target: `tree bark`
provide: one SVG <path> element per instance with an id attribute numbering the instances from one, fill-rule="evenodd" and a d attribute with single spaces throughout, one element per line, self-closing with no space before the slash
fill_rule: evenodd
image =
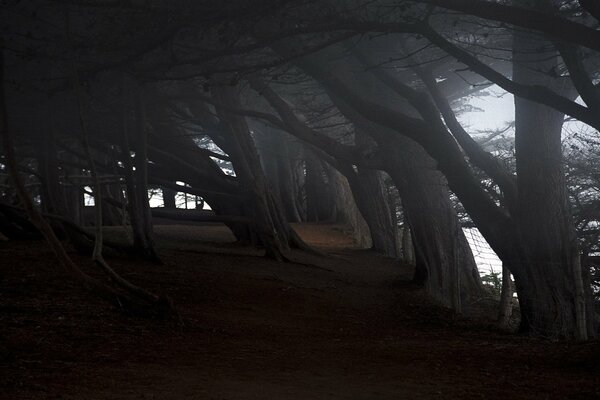
<path id="1" fill-rule="evenodd" d="M 424 154 L 424 150 L 415 143 L 405 138 L 401 142 L 385 147 L 394 150 L 388 151 L 389 162 L 396 167 L 388 171 L 402 197 L 403 211 L 410 227 L 411 237 L 416 255 L 416 281 L 420 281 L 434 298 L 449 308 L 457 305 L 457 299 L 461 300 L 465 313 L 469 311 L 469 304 L 481 296 L 481 280 L 470 247 L 465 237 L 450 199 L 448 188 L 445 179 L 435 168 L 434 162 Z"/>
<path id="2" fill-rule="evenodd" d="M 135 156 L 132 163 L 129 130 L 129 124 L 127 110 L 127 93 L 124 81 L 123 86 L 123 105 L 121 149 L 122 161 L 124 166 L 128 209 L 133 237 L 133 248 L 140 256 L 153 261 L 159 261 L 152 238 L 152 229 L 149 209 L 147 189 L 147 167 L 146 124 L 141 96 L 138 91 L 135 101 L 136 113 L 135 117 L 136 125 L 136 139 L 134 147 Z"/>
<path id="3" fill-rule="evenodd" d="M 177 192 L 176 191 L 169 188 L 163 187 L 161 187 L 161 189 L 163 197 L 163 204 L 164 208 L 169 209 L 175 209 L 176 207 L 176 201 L 175 197 Z"/>
<path id="4" fill-rule="evenodd" d="M 500 296 L 500 300 L 498 318 L 498 326 L 502 329 L 509 329 L 510 319 L 512 315 L 513 303 L 513 295 L 514 291 L 512 281 L 510 277 L 510 272 L 504 264 L 502 267 L 502 287 Z"/>
<path id="5" fill-rule="evenodd" d="M 587 303 L 583 283 L 578 243 L 569 207 L 562 158 L 561 136 L 564 114 L 537 103 L 515 96 L 515 148 L 517 156 L 517 167 L 519 202 L 517 214 L 514 219 L 518 236 L 518 260 L 508 261 L 507 267 L 514 273 L 521 311 L 521 331 L 531 332 L 546 336 L 559 337 L 573 337 L 583 340 L 594 333 L 593 324 L 587 317 Z M 558 58 L 554 49 L 542 54 L 536 51 L 540 46 L 540 41 L 528 32 L 515 32 L 513 46 L 513 79 L 517 82 L 535 83 L 566 93 L 564 83 L 534 71 L 546 71 L 557 66 Z"/>
<path id="6" fill-rule="evenodd" d="M 369 228 L 371 236 L 373 250 L 390 257 L 397 258 L 400 254 L 399 248 L 398 231 L 393 214 L 389 201 L 389 197 L 383 181 L 382 172 L 361 167 L 357 167 L 357 185 L 352 187 L 353 192 L 357 200 L 356 202 Z M 366 135 L 359 130 L 355 131 L 356 144 L 360 146 L 369 146 L 371 141 Z"/>
<path id="7" fill-rule="evenodd" d="M 230 114 L 227 110 L 217 107 L 222 132 L 227 135 L 231 149 L 230 156 L 233 162 L 236 174 L 241 183 L 248 202 L 251 206 L 250 210 L 256 233 L 260 242 L 266 250 L 266 256 L 280 261 L 287 260 L 287 254 L 289 250 L 289 226 L 282 226 L 286 223 L 280 220 L 280 210 L 275 209 L 277 205 L 268 189 L 267 182 L 261 167 L 257 151 L 244 118 L 239 116 Z M 230 86 L 221 82 L 217 82 L 212 93 L 219 104 L 240 109 L 239 88 Z M 225 76 L 225 81 L 229 82 Z"/>

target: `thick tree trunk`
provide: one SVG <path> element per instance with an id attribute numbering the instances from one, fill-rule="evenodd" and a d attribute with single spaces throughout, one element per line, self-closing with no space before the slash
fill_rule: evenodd
<path id="1" fill-rule="evenodd" d="M 175 197 L 177 192 L 176 191 L 169 188 L 162 187 L 161 189 L 163 198 L 163 204 L 164 208 L 169 209 L 175 209 L 176 207 L 176 201 Z"/>
<path id="2" fill-rule="evenodd" d="M 358 168 L 358 179 L 359 185 L 363 188 L 361 196 L 363 198 L 356 203 L 366 203 L 365 207 L 359 207 L 370 230 L 373 250 L 390 257 L 395 258 L 399 257 L 398 240 L 398 229 L 392 217 L 392 212 L 389 206 L 388 198 L 381 173 L 375 170 L 370 170 L 363 168 Z"/>
<path id="3" fill-rule="evenodd" d="M 465 237 L 450 199 L 447 183 L 441 174 L 435 168 L 435 164 L 417 144 L 407 139 L 398 139 L 404 141 L 388 148 L 399 149 L 388 152 L 389 162 L 397 166 L 389 172 L 401 196 L 405 217 L 409 223 L 416 255 L 416 281 L 422 282 L 429 293 L 444 305 L 455 308 L 460 302 L 467 313 L 469 304 L 481 296 L 481 280 L 470 247 Z"/>
<path id="4" fill-rule="evenodd" d="M 373 244 L 370 229 L 361 212 L 357 204 L 357 196 L 354 191 L 359 184 L 355 184 L 353 189 L 347 178 L 331 166 L 327 165 L 327 177 L 329 186 L 332 190 L 333 213 L 331 218 L 332 222 L 343 224 L 348 226 L 352 231 L 353 239 L 359 247 L 366 248 L 371 248 Z M 348 172 L 352 180 L 354 170 Z"/>
<path id="5" fill-rule="evenodd" d="M 220 126 L 223 133 L 227 135 L 230 149 L 230 156 L 234 165 L 236 175 L 240 181 L 248 203 L 250 207 L 249 211 L 260 243 L 265 247 L 267 257 L 286 261 L 289 248 L 290 228 L 286 222 L 281 220 L 281 211 L 277 209 L 278 205 L 270 192 L 260 163 L 259 156 L 247 125 L 243 117 L 233 115 L 222 109 L 218 109 L 218 113 L 221 120 Z M 240 108 L 238 88 L 218 83 L 213 90 L 213 95 L 218 103 L 233 108 Z"/>
<path id="6" fill-rule="evenodd" d="M 552 337 L 573 337 L 584 339 L 593 334 L 593 322 L 587 318 L 585 293 L 578 244 L 568 202 L 562 158 L 561 135 L 564 115 L 545 106 L 515 97 L 515 116 L 517 167 L 519 202 L 517 213 L 514 218 L 518 236 L 516 245 L 519 257 L 507 263 L 515 278 L 521 311 L 521 330 Z M 567 94 L 562 82 L 535 71 L 548 71 L 558 66 L 558 58 L 554 50 L 539 54 L 540 41 L 531 34 L 524 32 L 515 32 L 513 51 L 513 78 L 516 82 L 546 86 Z"/>
<path id="7" fill-rule="evenodd" d="M 173 166 L 173 161 L 177 160 L 179 176 L 185 176 L 184 181 L 196 188 L 209 189 L 202 197 L 217 214 L 247 216 L 249 205 L 245 198 L 245 194 L 241 196 L 242 188 L 239 179 L 226 175 L 204 150 L 199 147 L 189 135 L 184 135 L 175 128 L 177 122 L 164 123 L 170 119 L 167 115 L 163 115 L 167 107 L 159 103 L 157 108 L 152 110 L 153 125 L 158 134 L 151 136 L 153 157 L 161 157 L 165 163 Z M 187 89 L 184 93 L 190 96 L 189 109 L 198 124 L 211 133 L 211 139 L 227 154 L 233 154 L 229 138 L 224 136 L 218 118 L 210 111 L 202 100 L 194 101 L 195 91 Z M 248 224 L 231 223 L 226 223 L 239 242 L 256 243 L 256 236 Z M 230 162 L 230 157 L 224 157 Z"/>
<path id="8" fill-rule="evenodd" d="M 260 156 L 261 164 L 269 182 L 271 190 L 275 198 L 281 205 L 286 219 L 290 222 L 300 222 L 302 219 L 298 210 L 296 201 L 298 190 L 297 183 L 292 169 L 293 161 L 289 148 L 289 143 L 290 139 L 287 133 L 263 125 L 255 129 L 255 140 Z"/>
<path id="9" fill-rule="evenodd" d="M 381 171 L 365 169 L 367 168 L 357 167 L 356 184 L 352 185 L 352 180 L 349 180 L 359 208 L 369 228 L 372 242 L 372 248 L 376 251 L 390 257 L 396 258 L 400 256 L 398 232 L 395 216 L 395 209 L 393 212 L 390 206 L 390 198 L 385 187 Z M 372 139 L 368 138 L 362 131 L 356 129 L 355 134 L 355 141 L 358 146 L 372 146 Z"/>

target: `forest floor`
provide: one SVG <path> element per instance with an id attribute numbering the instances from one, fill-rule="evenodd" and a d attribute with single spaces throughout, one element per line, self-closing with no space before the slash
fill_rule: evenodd
<path id="1" fill-rule="evenodd" d="M 108 258 L 115 268 L 134 283 L 172 297 L 184 324 L 123 315 L 105 303 L 84 293 L 64 276 L 50 251 L 40 242 L 0 242 L 0 399 L 437 399 L 600 399 L 600 342 L 556 343 L 498 332 L 490 322 L 461 319 L 427 301 L 423 291 L 410 284 L 411 269 L 366 250 L 356 249 L 340 227 L 328 225 L 303 225 L 296 227 L 305 240 L 334 257 L 293 253 L 298 263 L 279 263 L 263 259 L 256 250 L 236 244 L 226 229 L 215 225 L 205 226 L 156 226 L 163 265 L 154 265 L 122 256 Z M 95 273 L 89 260 L 72 254 L 88 271 Z"/>

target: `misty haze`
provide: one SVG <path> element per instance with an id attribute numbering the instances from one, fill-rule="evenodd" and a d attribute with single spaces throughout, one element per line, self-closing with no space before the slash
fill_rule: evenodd
<path id="1" fill-rule="evenodd" d="M 600 0 L 4 0 L 0 2 L 0 399 L 600 399 Z"/>

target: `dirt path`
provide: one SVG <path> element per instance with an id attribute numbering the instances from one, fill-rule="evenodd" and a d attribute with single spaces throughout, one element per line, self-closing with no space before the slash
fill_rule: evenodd
<path id="1" fill-rule="evenodd" d="M 581 344 L 554 344 L 521 337 L 501 334 L 481 323 L 455 320 L 451 314 L 427 302 L 422 292 L 408 283 L 411 271 L 365 250 L 356 250 L 338 226 L 298 226 L 303 237 L 337 257 L 325 258 L 295 254 L 300 264 L 282 264 L 261 259 L 255 250 L 231 244 L 231 237 L 221 228 L 159 227 L 165 266 L 155 266 L 128 259 L 111 259 L 112 263 L 133 282 L 171 295 L 181 313 L 186 325 L 124 317 L 62 280 L 49 252 L 38 244 L 0 244 L 0 399 L 430 399 L 600 399 L 600 346 L 598 342 Z"/>

